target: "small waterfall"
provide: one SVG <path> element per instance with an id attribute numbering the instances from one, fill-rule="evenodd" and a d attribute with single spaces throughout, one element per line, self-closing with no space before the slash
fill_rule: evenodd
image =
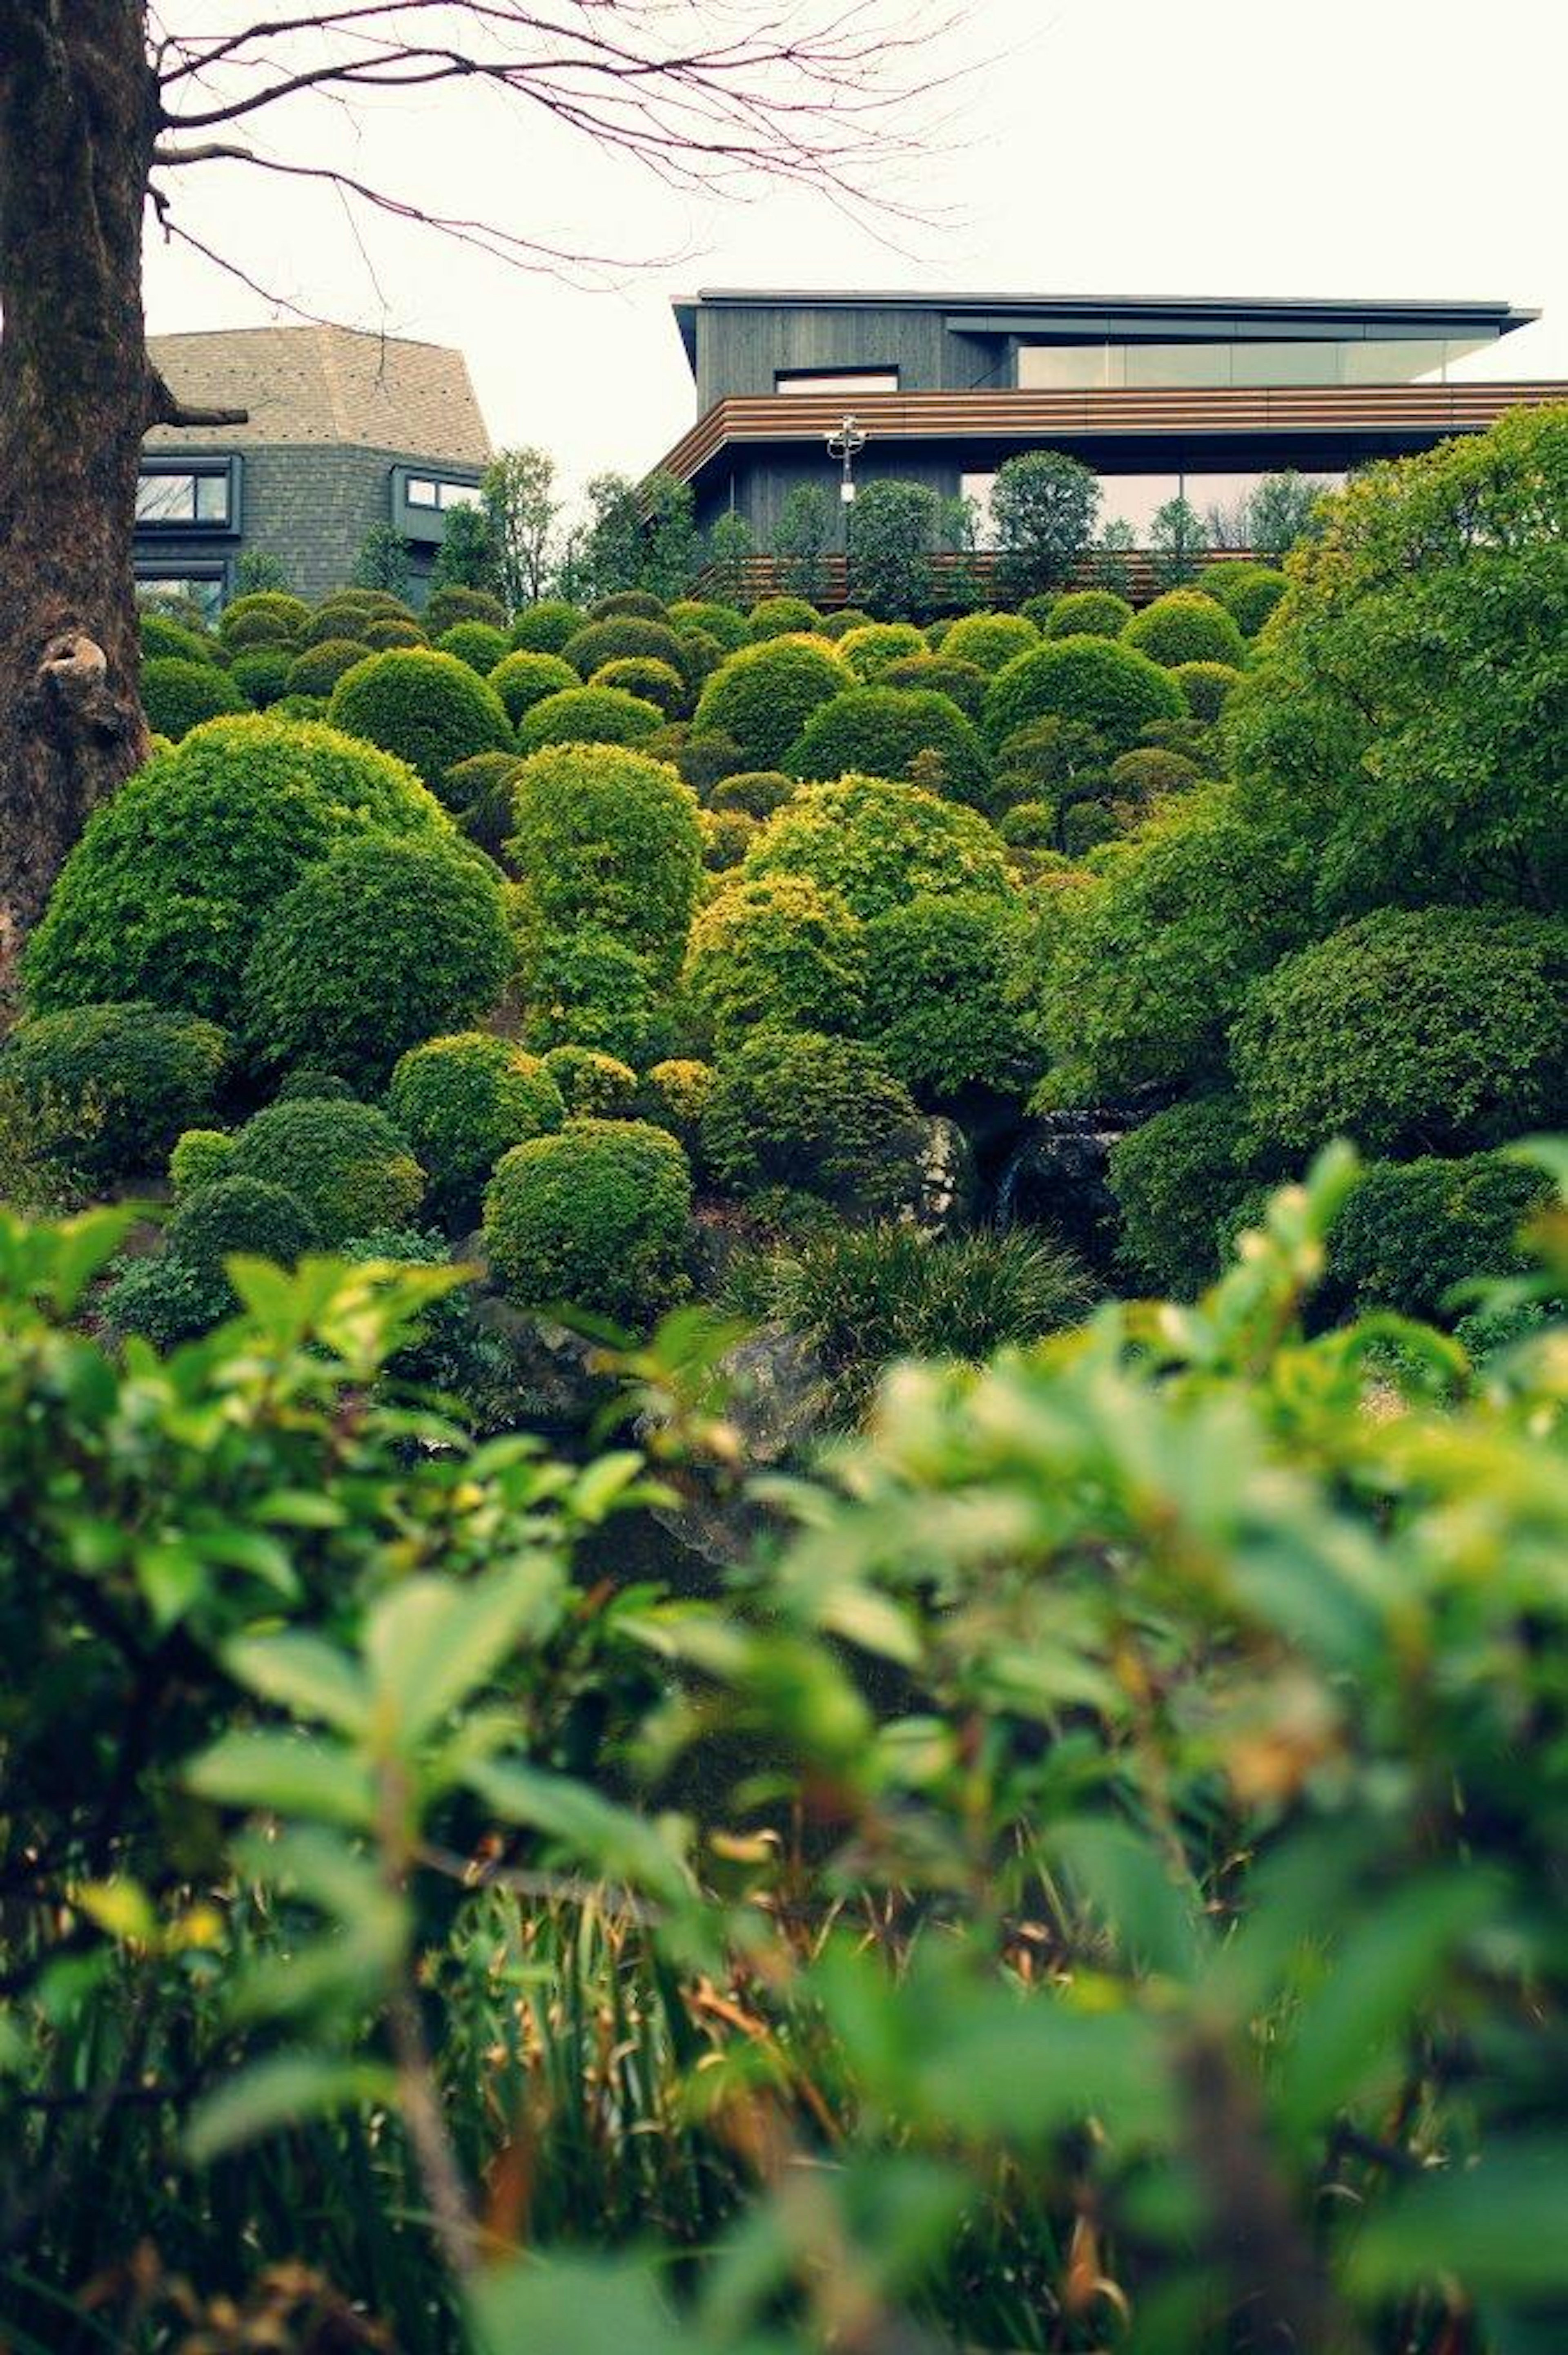
<path id="1" fill-rule="evenodd" d="M 1105 1257 L 1116 1211 L 1106 1176 L 1111 1146 L 1154 1109 L 1149 1103 L 1128 1104 L 1063 1109 L 1036 1116 L 1021 1130 L 996 1178 L 991 1210 L 991 1222 L 1001 1231 L 1016 1224 L 1046 1227 L 1093 1261 Z"/>

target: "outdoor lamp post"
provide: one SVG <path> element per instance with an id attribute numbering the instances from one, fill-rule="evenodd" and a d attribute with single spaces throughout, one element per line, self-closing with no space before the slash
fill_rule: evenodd
<path id="1" fill-rule="evenodd" d="M 853 475 L 853 460 L 865 446 L 868 435 L 852 413 L 843 418 L 838 429 L 828 433 L 825 438 L 829 456 L 842 460 L 841 498 L 845 506 L 853 502 L 855 490 Z"/>

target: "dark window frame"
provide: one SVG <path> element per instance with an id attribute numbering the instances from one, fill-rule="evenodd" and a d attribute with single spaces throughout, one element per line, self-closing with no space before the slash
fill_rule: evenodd
<path id="1" fill-rule="evenodd" d="M 135 534 L 164 538 L 182 536 L 238 538 L 242 528 L 243 463 L 239 457 L 171 457 L 142 458 L 137 484 L 159 479 L 222 480 L 226 485 L 225 512 L 221 517 L 136 516 Z"/>
<path id="2" fill-rule="evenodd" d="M 140 557 L 134 561 L 134 584 L 137 591 L 146 588 L 154 589 L 168 584 L 198 581 L 215 585 L 217 591 L 217 607 L 219 612 L 228 602 L 232 591 L 233 565 L 227 557 L 183 559 L 172 556 L 164 561 Z"/>

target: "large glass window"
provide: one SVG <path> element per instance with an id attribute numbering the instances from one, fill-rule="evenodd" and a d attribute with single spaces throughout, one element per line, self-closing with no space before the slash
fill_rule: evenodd
<path id="1" fill-rule="evenodd" d="M 898 392 L 899 374 L 895 368 L 882 369 L 850 368 L 810 371 L 787 369 L 775 371 L 776 392 L 789 395 L 827 394 L 858 395 Z"/>
<path id="2" fill-rule="evenodd" d="M 223 566 L 171 571 L 138 568 L 134 587 L 138 602 L 154 608 L 163 605 L 196 604 L 210 623 L 216 623 L 225 601 L 226 575 Z"/>
<path id="3" fill-rule="evenodd" d="M 137 483 L 136 520 L 139 527 L 228 529 L 231 522 L 231 473 L 227 462 L 212 468 L 179 470 L 144 467 Z"/>
<path id="4" fill-rule="evenodd" d="M 405 496 L 408 506 L 443 513 L 461 507 L 473 507 L 481 505 L 481 493 L 477 485 L 443 479 L 411 475 L 408 481 Z"/>
<path id="5" fill-rule="evenodd" d="M 1486 339 L 1390 338 L 1333 340 L 1238 340 L 1230 342 L 1129 343 L 1086 346 L 1020 344 L 1017 381 L 1022 389 L 1143 389 L 1397 383 L 1446 379 L 1450 365 L 1482 346 Z"/>

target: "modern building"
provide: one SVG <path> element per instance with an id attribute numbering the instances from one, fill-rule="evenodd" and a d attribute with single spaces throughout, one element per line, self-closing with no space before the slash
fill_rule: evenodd
<path id="1" fill-rule="evenodd" d="M 1289 468 L 1332 484 L 1366 460 L 1421 450 L 1451 434 L 1482 430 L 1513 404 L 1563 397 L 1563 386 L 1462 380 L 1458 364 L 1538 315 L 1500 302 L 1366 302 L 716 291 L 673 306 L 696 390 L 698 422 L 661 463 L 694 488 L 701 527 L 735 508 L 767 551 L 788 493 L 813 482 L 838 496 L 842 460 L 828 447 L 848 416 L 863 442 L 852 462 L 859 484 L 890 474 L 984 503 L 998 464 L 1018 452 L 1064 450 L 1097 470 L 1103 485 L 1102 521 L 1123 520 L 1141 546 L 1156 510 L 1176 496 L 1220 519 L 1219 548 L 1262 474 Z"/>
<path id="2" fill-rule="evenodd" d="M 450 349 L 324 325 L 305 325 L 151 337 L 150 357 L 177 395 L 190 406 L 245 410 L 249 421 L 223 428 L 157 426 L 144 439 L 133 555 L 138 581 L 182 590 L 214 611 L 233 592 L 236 559 L 247 549 L 263 550 L 280 560 L 297 593 L 313 599 L 347 583 L 359 549 L 373 527 L 392 525 L 407 543 L 415 602 L 420 602 L 450 510 L 473 500 L 492 448 L 461 354 Z"/>

